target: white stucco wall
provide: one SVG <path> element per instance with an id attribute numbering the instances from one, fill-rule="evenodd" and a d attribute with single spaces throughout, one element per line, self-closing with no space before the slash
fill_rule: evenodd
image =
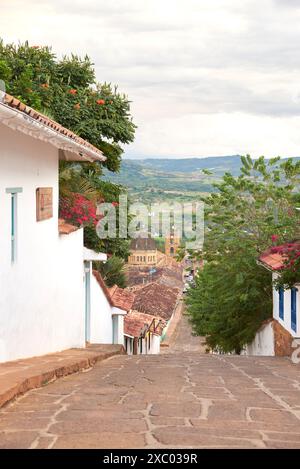
<path id="1" fill-rule="evenodd" d="M 282 320 L 279 316 L 279 294 L 277 290 L 273 287 L 273 317 L 294 337 L 300 337 L 300 285 L 294 285 L 298 289 L 296 302 L 297 308 L 297 331 L 294 331 L 291 327 L 291 290 L 285 290 L 284 295 L 284 319 Z M 277 279 L 276 278 L 276 274 L 273 274 L 273 280 Z"/>
<path id="2" fill-rule="evenodd" d="M 159 335 L 153 335 L 152 338 L 151 350 L 151 354 L 159 354 L 160 352 L 160 339 L 161 339 Z"/>
<path id="3" fill-rule="evenodd" d="M 127 336 L 124 335 L 124 341 L 123 345 L 125 349 L 127 354 L 129 355 L 133 355 L 133 345 L 134 341 L 133 337 Z M 126 341 L 127 343 L 127 348 L 126 345 Z M 139 350 L 138 353 L 139 355 Z"/>
<path id="4" fill-rule="evenodd" d="M 90 342 L 93 343 L 105 344 L 109 344 L 113 343 L 112 316 L 112 309 L 102 289 L 98 283 L 94 275 L 91 275 L 91 300 L 90 323 Z"/>
<path id="5" fill-rule="evenodd" d="M 0 362 L 54 352 L 72 347 L 81 347 L 85 345 L 84 296 L 84 285 L 82 253 L 83 234 L 81 230 L 67 236 L 58 236 L 58 150 L 52 146 L 7 128 L 0 124 L 0 206 L 1 214 L 0 237 Z M 15 263 L 11 264 L 11 195 L 6 193 L 6 188 L 20 187 L 24 190 L 18 197 L 18 255 Z M 36 191 L 37 187 L 53 187 L 53 215 L 52 219 L 36 222 Z"/>
<path id="6" fill-rule="evenodd" d="M 244 355 L 257 356 L 275 356 L 274 343 L 274 332 L 272 322 L 269 322 L 263 326 L 257 333 L 252 343 L 247 345 L 244 351 L 240 354 Z"/>
<path id="7" fill-rule="evenodd" d="M 160 336 L 152 334 L 149 334 L 147 340 L 145 339 L 147 338 L 139 339 L 137 350 L 138 355 L 142 353 L 143 354 L 145 355 L 158 354 L 160 353 Z M 127 336 L 127 341 L 131 340 L 132 345 L 130 351 L 130 347 L 127 351 L 127 355 L 131 355 L 133 350 L 133 338 L 131 338 Z M 142 340 L 142 351 L 141 353 L 140 347 L 140 340 Z M 148 345 L 150 339 L 150 349 L 149 349 Z M 124 348 L 125 346 L 125 335 L 124 337 Z"/>
<path id="8" fill-rule="evenodd" d="M 113 322 L 113 343 L 116 344 L 123 345 L 124 343 L 124 317 L 127 313 L 123 310 L 119 308 L 115 307 L 112 308 Z"/>

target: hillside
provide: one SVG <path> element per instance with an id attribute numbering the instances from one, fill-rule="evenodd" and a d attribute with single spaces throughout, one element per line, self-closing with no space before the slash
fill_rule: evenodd
<path id="1" fill-rule="evenodd" d="M 112 173 L 106 170 L 104 173 L 104 178 L 118 184 L 126 186 L 133 201 L 139 201 L 149 203 L 156 201 L 164 201 L 168 200 L 185 201 L 192 200 L 196 198 L 200 195 L 214 191 L 212 183 L 219 180 L 226 172 L 230 172 L 236 176 L 240 174 L 240 157 L 237 155 L 233 156 L 200 158 L 172 159 L 163 159 L 155 158 L 122 160 L 121 169 L 119 173 Z M 214 175 L 210 176 L 203 173 L 203 170 L 210 170 Z"/>
<path id="2" fill-rule="evenodd" d="M 212 170 L 216 175 L 221 176 L 227 171 L 231 171 L 235 175 L 239 173 L 240 163 L 240 158 L 237 154 L 233 156 L 197 158 L 175 159 L 158 159 L 130 160 L 131 162 L 142 165 L 143 167 L 162 172 L 179 173 L 192 173 L 206 169 Z M 125 160 L 124 162 L 129 162 L 129 160 Z"/>

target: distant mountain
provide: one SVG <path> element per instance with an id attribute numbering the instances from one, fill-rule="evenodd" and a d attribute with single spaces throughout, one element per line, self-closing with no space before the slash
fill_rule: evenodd
<path id="1" fill-rule="evenodd" d="M 161 200 L 190 200 L 200 196 L 199 194 L 214 192 L 213 182 L 220 180 L 225 173 L 229 172 L 235 176 L 239 176 L 241 163 L 239 154 L 234 156 L 196 158 L 174 159 L 159 158 L 137 159 L 124 159 L 121 164 L 121 168 L 119 173 L 112 173 L 107 170 L 104 171 L 104 178 L 114 183 L 123 185 L 127 187 L 132 198 L 137 201 L 150 202 Z M 213 174 L 209 176 L 203 173 L 203 169 L 210 170 Z"/>
<path id="2" fill-rule="evenodd" d="M 190 173 L 196 171 L 200 171 L 203 169 L 208 169 L 214 171 L 215 174 L 222 175 L 227 171 L 237 174 L 239 173 L 240 163 L 240 155 L 235 155 L 233 156 L 196 158 L 174 159 L 156 159 L 152 158 L 140 160 L 138 159 L 131 159 L 130 163 L 142 165 L 143 167 L 159 171 L 175 173 Z M 128 160 L 124 160 L 124 162 L 127 166 Z"/>

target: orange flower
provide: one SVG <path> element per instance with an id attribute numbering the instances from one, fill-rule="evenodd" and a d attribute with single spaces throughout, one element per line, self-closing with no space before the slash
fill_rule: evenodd
<path id="1" fill-rule="evenodd" d="M 42 86 L 41 87 L 45 88 L 49 88 L 49 84 L 48 83 L 44 83 L 40 85 Z"/>
<path id="2" fill-rule="evenodd" d="M 75 95 L 77 94 L 77 90 L 75 89 L 70 89 L 69 92 L 70 94 Z"/>
<path id="3" fill-rule="evenodd" d="M 74 105 L 74 108 L 77 110 L 79 110 L 81 106 L 80 107 L 80 103 L 78 103 Z"/>
<path id="4" fill-rule="evenodd" d="M 95 102 L 99 105 L 104 105 L 105 104 L 105 100 L 101 99 L 99 99 Z"/>

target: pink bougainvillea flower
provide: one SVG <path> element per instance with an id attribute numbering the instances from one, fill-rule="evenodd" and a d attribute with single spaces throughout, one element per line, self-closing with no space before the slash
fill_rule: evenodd
<path id="1" fill-rule="evenodd" d="M 60 199 L 60 216 L 65 219 L 76 225 L 83 226 L 91 224 L 97 225 L 98 219 L 96 213 L 96 207 L 94 203 L 86 198 L 82 194 L 74 193 L 67 197 Z"/>

